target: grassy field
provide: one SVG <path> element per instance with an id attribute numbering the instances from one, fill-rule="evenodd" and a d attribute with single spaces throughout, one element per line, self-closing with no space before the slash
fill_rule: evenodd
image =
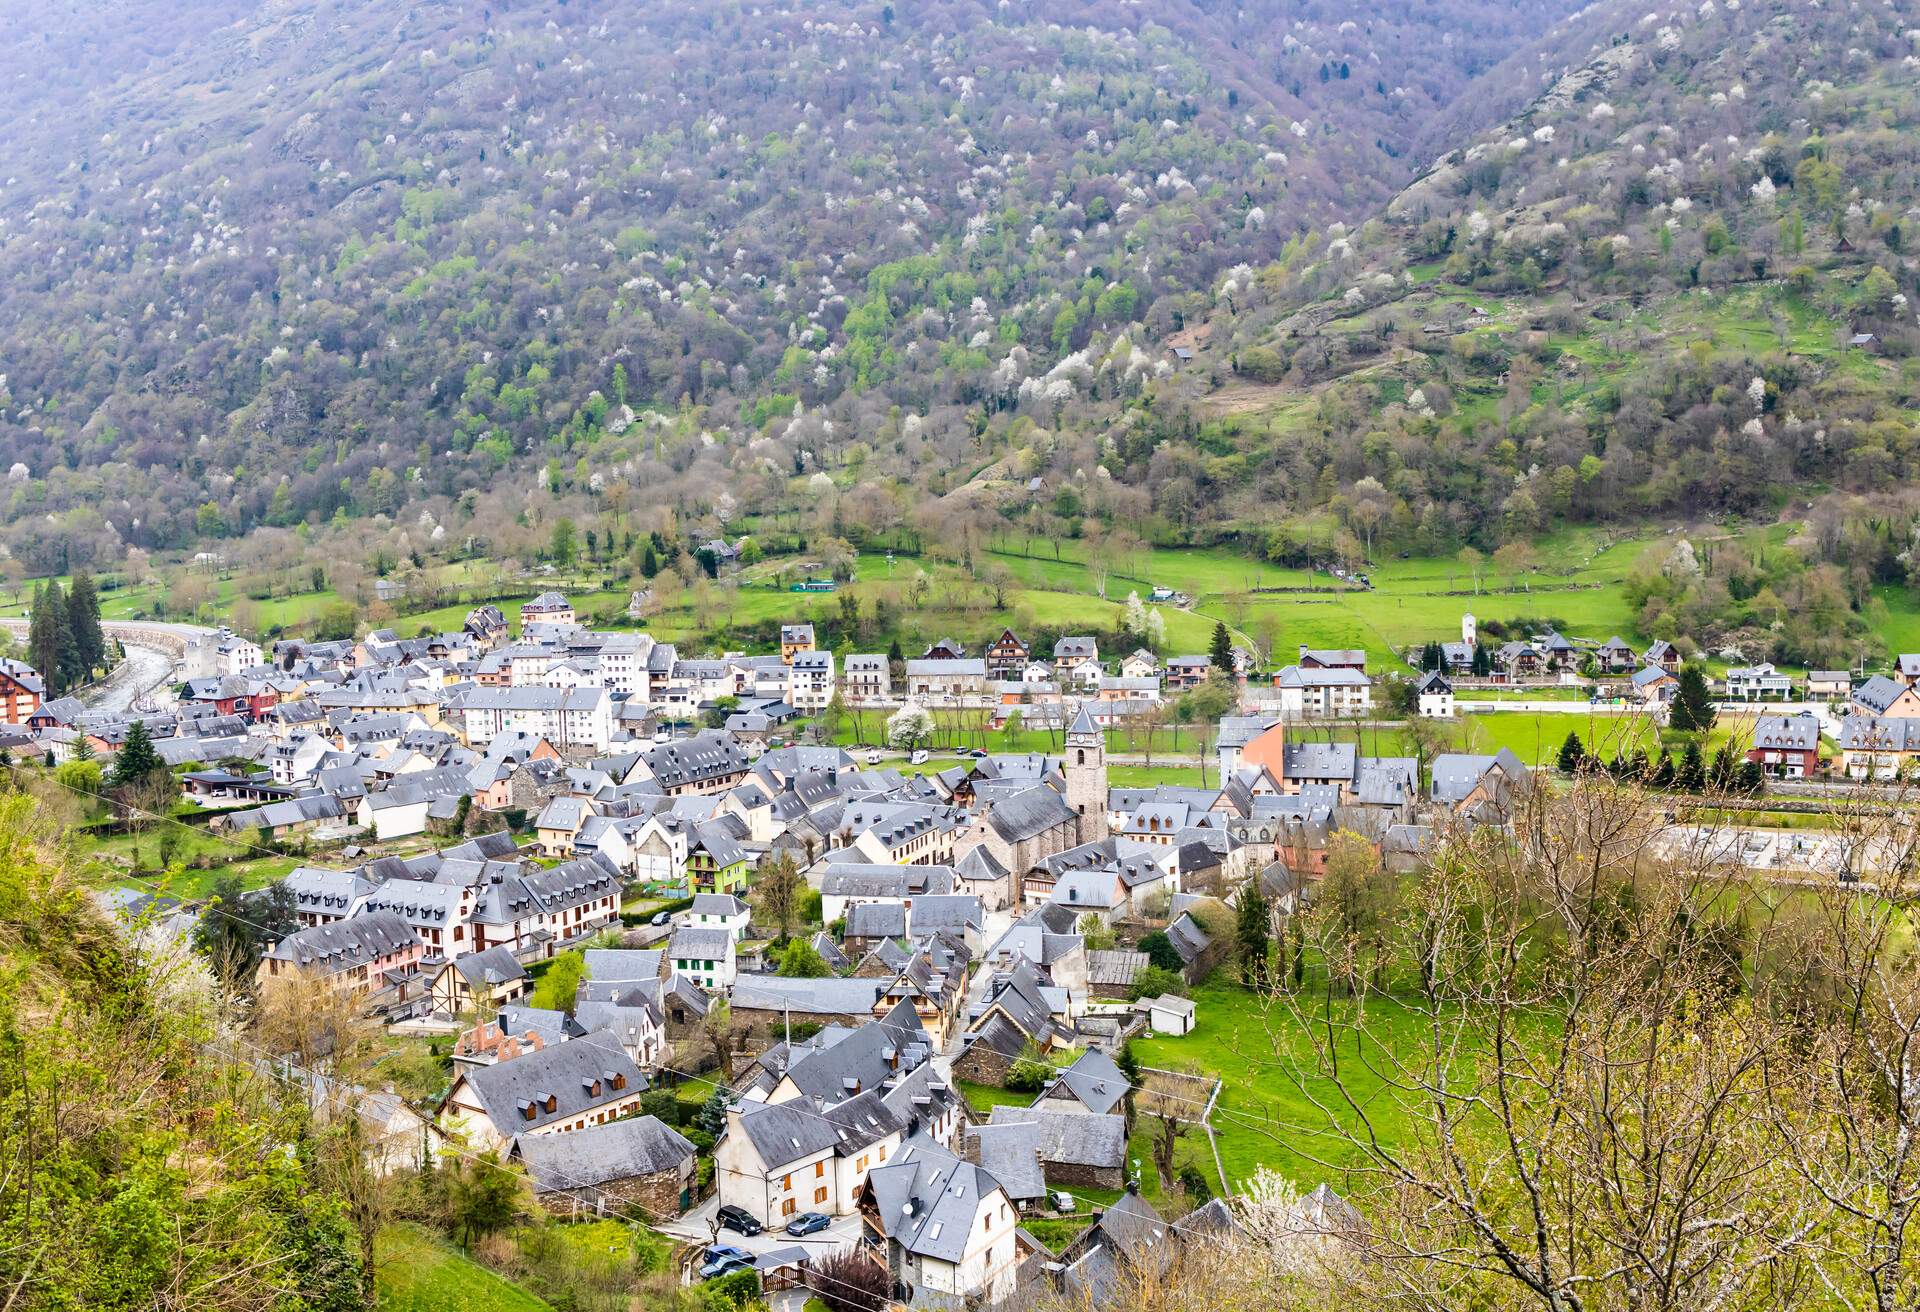
<path id="1" fill-rule="evenodd" d="M 542 1312 L 551 1306 L 415 1226 L 400 1224 L 384 1228 L 376 1239 L 377 1305 L 381 1312 Z"/>
<path id="2" fill-rule="evenodd" d="M 1334 1085 L 1317 1074 L 1312 1042 L 1285 1005 L 1225 984 L 1211 984 L 1196 991 L 1197 1014 L 1194 1031 L 1186 1036 L 1136 1039 L 1135 1054 L 1144 1066 L 1191 1069 L 1226 1077 L 1213 1121 L 1230 1187 L 1242 1183 L 1262 1166 L 1274 1169 L 1304 1189 L 1324 1179 L 1347 1192 L 1341 1166 L 1357 1164 L 1353 1151 L 1335 1138 L 1318 1103 L 1335 1097 Z M 1384 1141 L 1402 1139 L 1409 1127 L 1381 1077 L 1383 1052 L 1342 1054 L 1351 1089 L 1367 1106 Z M 1375 1032 L 1390 1035 L 1393 1045 L 1411 1051 L 1423 1037 L 1417 1018 L 1389 1001 L 1370 1001 Z M 1303 1009 L 1313 1005 L 1303 996 Z"/>

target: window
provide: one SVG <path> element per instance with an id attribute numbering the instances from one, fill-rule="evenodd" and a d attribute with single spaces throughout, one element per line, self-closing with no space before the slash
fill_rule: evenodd
<path id="1" fill-rule="evenodd" d="M 790 1198 L 783 1201 L 781 1212 L 782 1216 L 791 1216 L 797 1209 L 797 1205 L 795 1200 Z"/>
<path id="2" fill-rule="evenodd" d="M 816 1189 L 814 1196 L 814 1202 L 817 1204 L 823 1204 L 827 1201 L 828 1192 L 827 1188 L 823 1186 Z"/>
<path id="3" fill-rule="evenodd" d="M 783 1191 L 790 1191 L 792 1187 L 791 1178 L 791 1173 L 782 1176 L 781 1187 Z"/>
<path id="4" fill-rule="evenodd" d="M 824 1171 L 825 1165 L 824 1160 L 816 1161 L 815 1168 L 816 1179 L 824 1176 Z"/>

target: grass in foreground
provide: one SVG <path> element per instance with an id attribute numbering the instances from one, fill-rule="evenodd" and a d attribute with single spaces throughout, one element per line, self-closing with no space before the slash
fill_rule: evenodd
<path id="1" fill-rule="evenodd" d="M 551 1305 L 515 1285 L 446 1244 L 412 1225 L 396 1224 L 382 1230 L 376 1240 L 377 1308 L 382 1312 L 550 1312 Z"/>

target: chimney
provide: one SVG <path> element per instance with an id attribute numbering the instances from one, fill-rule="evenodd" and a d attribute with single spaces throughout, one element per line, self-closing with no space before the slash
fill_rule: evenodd
<path id="1" fill-rule="evenodd" d="M 1309 645 L 1303 642 L 1298 645 L 1298 659 L 1303 662 L 1309 650 Z"/>

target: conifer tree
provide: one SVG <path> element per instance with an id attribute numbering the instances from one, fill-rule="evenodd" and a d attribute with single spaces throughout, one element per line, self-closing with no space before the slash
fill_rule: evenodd
<path id="1" fill-rule="evenodd" d="M 1570 774 L 1576 773 L 1581 767 L 1586 757 L 1584 745 L 1577 731 L 1570 730 L 1560 749 L 1558 757 L 1558 767 L 1563 773 Z"/>
<path id="2" fill-rule="evenodd" d="M 1678 691 L 1672 706 L 1669 721 L 1670 727 L 1678 731 L 1703 733 L 1711 729 L 1717 717 L 1704 673 L 1697 664 L 1687 664 L 1680 673 Z"/>
<path id="3" fill-rule="evenodd" d="M 1212 635 L 1209 652 L 1210 663 L 1214 669 L 1229 675 L 1234 674 L 1231 638 L 1224 622 L 1217 621 Z"/>

